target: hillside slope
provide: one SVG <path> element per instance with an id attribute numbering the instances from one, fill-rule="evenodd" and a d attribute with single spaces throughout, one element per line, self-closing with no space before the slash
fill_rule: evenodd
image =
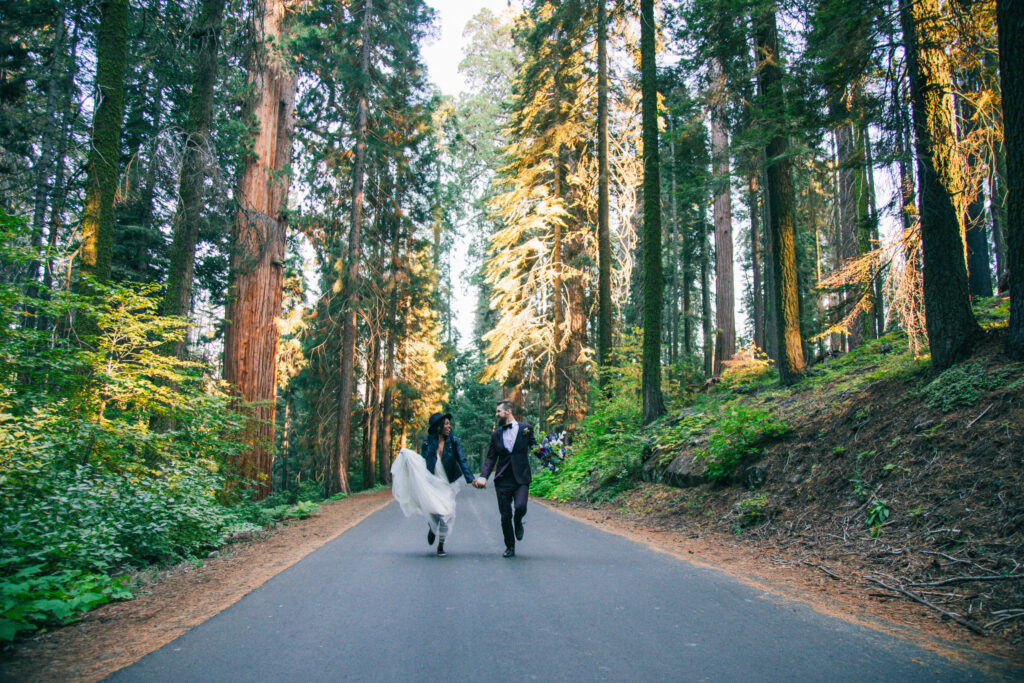
<path id="1" fill-rule="evenodd" d="M 1009 362 L 1002 351 L 1004 331 L 997 314 L 984 342 L 969 361 L 938 376 L 930 374 L 927 358 L 915 358 L 899 336 L 870 342 L 846 356 L 818 366 L 797 387 L 782 389 L 754 363 L 743 364 L 719 385 L 695 397 L 647 433 L 644 457 L 631 468 L 631 486 L 592 467 L 589 480 L 568 498 L 612 509 L 650 525 L 689 533 L 724 532 L 743 542 L 817 566 L 832 576 L 864 583 L 866 596 L 920 601 L 938 618 L 955 620 L 964 628 L 1024 646 L 1024 420 L 1024 364 Z"/>

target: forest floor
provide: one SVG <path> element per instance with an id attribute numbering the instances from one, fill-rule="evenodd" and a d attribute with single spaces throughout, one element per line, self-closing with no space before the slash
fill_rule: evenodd
<path id="1" fill-rule="evenodd" d="M 989 333 L 968 363 L 936 379 L 925 364 L 915 368 L 876 347 L 848 361 L 840 371 L 818 370 L 819 375 L 789 391 L 771 385 L 720 390 L 746 405 L 767 408 L 786 421 L 791 430 L 743 462 L 736 475 L 725 485 L 698 480 L 666 476 L 666 461 L 692 462 L 708 435 L 689 441 L 679 453 L 654 454 L 644 468 L 644 481 L 607 500 L 596 491 L 571 504 L 578 513 L 609 525 L 623 525 L 668 551 L 736 574 L 785 585 L 821 606 L 894 621 L 930 635 L 1024 662 L 1024 439 L 1024 364 L 1010 362 L 1001 351 L 1005 332 L 997 329 Z M 723 403 L 708 402 L 704 409 L 720 410 Z"/>
<path id="2" fill-rule="evenodd" d="M 109 604 L 88 613 L 80 622 L 24 640 L 3 653 L 3 681 L 98 681 L 176 639 L 182 633 L 219 613 L 280 572 L 305 557 L 393 500 L 387 488 L 323 504 L 321 512 L 305 520 L 297 520 L 226 547 L 200 565 L 184 564 L 135 577 L 135 599 Z M 700 531 L 673 529 L 651 514 L 630 514 L 624 504 L 634 505 L 642 498 L 649 506 L 667 486 L 645 485 L 618 502 L 620 507 L 545 502 L 563 514 L 699 565 L 726 573 L 781 599 L 800 601 L 819 612 L 911 640 L 948 658 L 981 666 L 997 676 L 1002 669 L 997 662 L 978 656 L 978 652 L 1020 662 L 1022 654 L 1002 639 L 984 638 L 952 624 L 939 622 L 917 603 L 883 598 L 865 599 L 865 591 L 844 566 L 830 562 L 828 572 L 799 550 L 788 550 L 750 543 L 752 538 L 705 529 Z"/>
<path id="3" fill-rule="evenodd" d="M 661 484 L 644 483 L 605 505 L 548 503 L 565 514 L 697 564 L 725 572 L 781 598 L 801 601 L 821 612 L 907 638 L 947 657 L 983 664 L 971 650 L 1021 662 L 1021 653 L 1007 637 L 982 637 L 950 622 L 939 621 L 923 606 L 891 595 L 862 581 L 872 571 L 891 571 L 888 563 L 874 563 L 862 556 L 855 562 L 823 552 L 813 529 L 806 529 L 784 542 L 772 541 L 767 526 L 740 534 L 721 529 L 722 524 L 711 522 L 712 499 L 728 490 L 706 491 L 698 521 L 679 513 L 680 497 L 695 493 Z M 294 521 L 227 547 L 200 565 L 185 564 L 136 576 L 133 600 L 106 605 L 86 615 L 80 622 L 27 639 L 2 653 L 3 679 L 22 681 L 97 681 L 166 644 L 185 631 L 229 607 L 251 591 L 390 502 L 390 490 L 384 489 L 322 504 L 321 512 L 308 519 Z M 889 533 L 876 543 L 892 545 Z M 719 511 L 725 520 L 730 517 L 724 504 Z M 775 512 L 775 525 L 785 512 Z"/>
<path id="4" fill-rule="evenodd" d="M 552 504 L 566 514 L 692 562 L 720 570 L 783 598 L 800 600 L 825 613 L 916 640 L 928 648 L 957 659 L 969 648 L 1019 662 L 1024 661 L 1024 414 L 1024 365 L 1005 359 L 1000 331 L 995 329 L 959 373 L 933 377 L 925 364 L 871 341 L 865 350 L 813 369 L 810 378 L 791 390 L 768 383 L 716 388 L 721 397 L 777 412 L 791 430 L 759 451 L 730 483 L 671 486 L 650 467 L 642 481 L 611 499 Z M 391 501 L 390 490 L 378 490 L 323 504 L 320 513 L 230 545 L 201 563 L 143 572 L 134 579 L 135 599 L 100 607 L 75 624 L 26 639 L 0 653 L 0 680 L 96 681 L 137 660 L 214 615 Z M 706 440 L 690 440 L 673 459 L 687 460 Z M 887 516 L 868 526 L 868 511 L 883 508 Z M 721 410 L 722 402 L 708 401 L 705 410 Z M 665 453 L 651 458 L 664 464 Z"/>
<path id="5" fill-rule="evenodd" d="M 340 500 L 321 503 L 319 513 L 305 520 L 296 520 L 226 546 L 199 564 L 182 564 L 169 568 L 145 571 L 133 577 L 133 600 L 104 605 L 86 614 L 80 622 L 23 640 L 0 653 L 0 681 L 98 681 L 168 643 L 189 629 L 205 621 L 233 604 L 277 574 L 300 560 L 392 501 L 389 488 L 359 494 Z"/>

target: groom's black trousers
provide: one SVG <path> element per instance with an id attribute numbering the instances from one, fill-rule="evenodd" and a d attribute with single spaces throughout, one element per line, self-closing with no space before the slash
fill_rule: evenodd
<path id="1" fill-rule="evenodd" d="M 527 511 L 529 484 L 519 484 L 510 471 L 506 470 L 501 477 L 494 478 L 494 484 L 496 492 L 505 546 L 510 548 L 515 546 L 514 521 L 521 521 Z"/>

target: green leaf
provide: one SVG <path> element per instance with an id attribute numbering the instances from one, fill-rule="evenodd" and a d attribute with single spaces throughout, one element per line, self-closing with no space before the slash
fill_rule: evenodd
<path id="1" fill-rule="evenodd" d="M 72 605 L 67 601 L 56 599 L 44 599 L 42 600 L 35 600 L 29 603 L 29 608 L 37 612 L 44 614 L 51 614 L 58 619 L 63 620 L 72 614 Z"/>
<path id="2" fill-rule="evenodd" d="M 8 619 L 4 618 L 0 618 L 0 640 L 9 642 L 14 640 L 18 632 L 24 630 L 30 630 L 34 627 L 23 621 Z"/>

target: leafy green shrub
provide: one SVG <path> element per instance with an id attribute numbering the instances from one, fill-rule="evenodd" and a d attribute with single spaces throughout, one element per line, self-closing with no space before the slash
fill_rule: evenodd
<path id="1" fill-rule="evenodd" d="M 247 446 L 241 436 L 246 424 L 226 391 L 194 363 L 178 359 L 165 351 L 185 333 L 186 320 L 158 315 L 159 293 L 154 285 L 92 283 L 96 296 L 84 296 L 17 281 L 33 256 L 26 226 L 0 213 L 0 327 L 0 625 L 0 638 L 12 639 L 17 632 L 74 618 L 79 612 L 106 601 L 128 596 L 118 573 L 131 566 L 168 562 L 204 555 L 238 531 L 254 528 L 236 503 L 241 486 L 230 465 Z M 95 333 L 74 338 L 52 334 L 53 321 L 85 318 L 95 321 Z M 33 324 L 42 315 L 47 325 Z"/>
<path id="2" fill-rule="evenodd" d="M 535 474 L 531 486 L 531 493 L 539 497 L 569 499 L 587 496 L 602 498 L 613 496 L 632 485 L 635 474 L 642 463 L 645 441 L 641 435 L 640 364 L 627 362 L 629 356 L 639 356 L 639 346 L 635 339 L 617 351 L 621 364 L 605 368 L 606 388 L 602 391 L 594 387 L 590 393 L 593 398 L 591 410 L 572 435 L 571 453 L 560 465 L 557 471 L 545 470 Z"/>
<path id="3" fill-rule="evenodd" d="M 764 508 L 768 500 L 767 494 L 763 493 L 749 496 L 738 501 L 734 507 L 734 512 L 739 518 L 739 525 L 744 528 L 756 524 L 764 519 Z"/>
<path id="4" fill-rule="evenodd" d="M 868 508 L 865 525 L 870 528 L 870 534 L 874 539 L 880 535 L 882 526 L 886 521 L 890 514 L 886 501 L 882 499 L 875 499 Z"/>
<path id="5" fill-rule="evenodd" d="M 757 408 L 734 405 L 727 408 L 725 415 L 715 423 L 707 448 L 698 450 L 697 457 L 705 461 L 704 475 L 713 481 L 720 481 L 728 478 L 743 459 L 755 453 L 759 447 L 771 439 L 787 433 L 790 429 L 785 423 L 768 412 Z"/>
<path id="6" fill-rule="evenodd" d="M 1004 386 L 1010 378 L 1016 374 L 1013 369 L 1005 367 L 990 373 L 980 361 L 969 361 L 946 369 L 927 385 L 924 390 L 925 402 L 931 407 L 948 412 L 956 407 L 972 405 L 983 395 L 988 392 Z"/>
<path id="7" fill-rule="evenodd" d="M 683 447 L 696 437 L 701 436 L 706 428 L 713 420 L 712 412 L 702 412 L 700 413 L 684 415 L 675 421 L 667 420 L 663 422 L 664 426 L 658 430 L 653 438 L 653 448 L 663 453 L 659 465 L 663 467 L 669 465 Z"/>
<path id="8" fill-rule="evenodd" d="M 6 415 L 0 416 L 0 480 L 5 504 L 0 508 L 0 562 L 19 558 L 23 564 L 42 563 L 47 567 L 104 571 L 116 567 L 177 560 L 220 545 L 235 519 L 234 513 L 217 499 L 225 480 L 216 461 L 190 456 L 187 450 L 174 459 L 167 458 L 157 465 L 121 462 L 117 470 L 102 462 L 70 463 L 67 451 L 66 434 L 77 425 L 66 417 L 36 409 L 32 422 Z"/>
<path id="9" fill-rule="evenodd" d="M 722 384 L 733 387 L 739 385 L 771 380 L 778 374 L 773 371 L 771 362 L 766 353 L 752 343 L 747 346 L 740 348 L 734 356 L 730 359 L 723 361 Z"/>
<path id="10" fill-rule="evenodd" d="M 32 631 L 39 626 L 65 624 L 75 620 L 83 613 L 101 604 L 114 600 L 131 598 L 131 593 L 126 587 L 127 579 L 123 577 L 115 578 L 100 574 L 88 573 L 78 570 L 63 570 L 52 573 L 44 573 L 44 565 L 36 564 L 20 569 L 0 582 L 0 641 L 12 641 L 20 631 Z"/>

